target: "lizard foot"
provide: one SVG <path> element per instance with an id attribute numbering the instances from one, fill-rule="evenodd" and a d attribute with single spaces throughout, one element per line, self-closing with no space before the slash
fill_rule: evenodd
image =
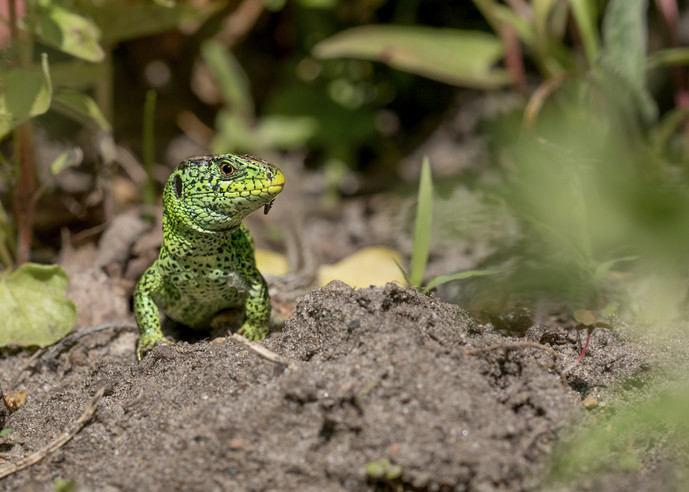
<path id="1" fill-rule="evenodd" d="M 250 340 L 256 341 L 257 340 L 263 340 L 267 335 L 270 329 L 267 325 L 265 326 L 257 325 L 247 322 L 245 322 L 242 326 L 237 332 L 237 333 Z"/>
<path id="2" fill-rule="evenodd" d="M 174 343 L 169 339 L 164 337 L 154 340 L 149 340 L 143 337 L 140 337 L 137 343 L 136 354 L 137 360 L 141 361 L 142 357 L 151 350 L 157 345 L 169 344 Z"/>

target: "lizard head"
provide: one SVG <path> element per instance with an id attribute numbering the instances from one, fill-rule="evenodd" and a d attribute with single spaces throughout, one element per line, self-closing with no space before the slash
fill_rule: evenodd
<path id="1" fill-rule="evenodd" d="M 202 231 L 220 231 L 233 229 L 239 225 L 246 216 L 263 206 L 267 211 L 275 198 L 282 190 L 285 183 L 284 175 L 277 167 L 251 155 L 218 154 L 220 155 L 191 157 L 181 162 L 171 175 L 165 187 L 163 198 L 165 215 L 174 215 L 175 219 L 194 229 Z"/>

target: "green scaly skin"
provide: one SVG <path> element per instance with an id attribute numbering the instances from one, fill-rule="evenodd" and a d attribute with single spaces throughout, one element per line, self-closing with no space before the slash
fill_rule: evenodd
<path id="1" fill-rule="evenodd" d="M 242 220 L 252 212 L 264 206 L 266 214 L 276 196 L 281 192 L 285 182 L 283 173 L 271 164 L 249 155 L 220 154 L 222 155 L 193 157 L 181 162 L 171 175 L 163 191 L 163 243 L 157 260 L 143 275 L 136 287 L 134 295 L 134 311 L 140 334 L 136 352 L 138 359 L 157 344 L 167 342 L 162 333 L 159 312 L 163 312 L 171 319 L 192 328 L 201 329 L 208 328 L 213 317 L 222 310 L 245 306 L 245 321 L 238 332 L 250 340 L 264 339 L 269 331 L 271 305 L 265 280 L 255 265 L 253 240 Z"/>

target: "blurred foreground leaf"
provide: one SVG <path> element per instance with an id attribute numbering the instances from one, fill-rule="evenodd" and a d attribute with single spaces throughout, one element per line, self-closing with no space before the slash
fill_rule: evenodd
<path id="1" fill-rule="evenodd" d="M 177 27 L 197 22 L 201 22 L 224 6 L 224 2 L 210 2 L 199 5 L 192 2 L 175 2 L 169 5 L 163 5 L 145 2 L 129 2 L 106 1 L 102 2 L 81 2 L 81 9 L 93 19 L 102 31 L 101 41 L 105 44 L 112 44 L 155 34 Z"/>
<path id="2" fill-rule="evenodd" d="M 40 39 L 48 45 L 81 59 L 92 62 L 99 62 L 104 59 L 105 53 L 99 43 L 100 31 L 92 21 L 52 2 L 38 2 L 38 17 L 37 34 Z"/>
<path id="3" fill-rule="evenodd" d="M 34 116 L 45 113 L 50 106 L 52 94 L 52 85 L 48 65 L 47 55 L 43 54 L 40 70 L 22 69 L 14 69 L 3 74 L 3 83 L 0 87 L 0 139 L 21 123 Z"/>
<path id="4" fill-rule="evenodd" d="M 74 303 L 65 297 L 68 278 L 62 267 L 55 265 L 41 265 L 30 263 L 25 263 L 12 273 L 4 273 L 0 278 L 0 318 L 3 322 L 0 332 L 0 346 L 14 345 L 25 346 L 45 346 L 55 343 L 71 330 L 76 320 L 77 312 Z"/>
<path id="5" fill-rule="evenodd" d="M 508 71 L 492 68 L 503 56 L 503 43 L 498 37 L 488 33 L 462 30 L 407 26 L 383 26 L 377 25 L 351 28 L 321 42 L 314 47 L 313 53 L 316 58 L 356 58 L 383 62 L 394 68 L 410 72 L 453 85 L 481 88 L 490 88 L 503 86 L 511 82 Z"/>
<path id="6" fill-rule="evenodd" d="M 55 93 L 53 100 L 54 108 L 69 117 L 83 124 L 94 123 L 103 130 L 107 132 L 111 132 L 111 127 L 109 123 L 102 113 L 96 102 L 90 97 L 82 93 L 68 90 L 64 90 Z"/>

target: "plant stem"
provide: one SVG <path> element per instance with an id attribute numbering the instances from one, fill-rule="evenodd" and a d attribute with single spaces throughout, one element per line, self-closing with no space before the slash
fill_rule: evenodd
<path id="1" fill-rule="evenodd" d="M 33 125 L 31 121 L 26 121 L 17 127 L 14 132 L 15 154 L 15 164 L 19 172 L 19 182 L 14 194 L 14 218 L 17 228 L 17 247 L 16 264 L 20 265 L 29 260 L 30 256 L 35 214 L 35 206 L 34 195 L 36 188 L 35 162 L 33 143 Z"/>
<path id="2" fill-rule="evenodd" d="M 33 124 L 30 120 L 21 124 L 13 131 L 14 153 L 14 164 L 19 176 L 18 185 L 14 193 L 13 202 L 13 214 L 17 229 L 17 245 L 16 264 L 20 265 L 29 260 L 30 256 L 35 214 L 35 204 L 34 197 L 36 189 L 36 180 L 33 133 Z M 10 0 L 9 5 L 10 29 L 12 45 L 17 48 L 17 64 L 24 69 L 30 66 L 33 52 L 33 45 L 30 36 L 20 36 L 18 28 L 17 7 L 19 0 Z M 30 7 L 27 13 L 29 24 L 32 23 L 32 10 Z"/>
<path id="3" fill-rule="evenodd" d="M 153 205 L 155 198 L 155 182 L 153 178 L 153 166 L 155 145 L 154 138 L 155 108 L 156 104 L 157 94 L 155 90 L 152 89 L 147 92 L 145 101 L 143 119 L 142 154 L 143 166 L 147 176 L 145 187 L 143 191 L 143 201 L 144 205 Z M 153 217 L 148 213 L 143 217 L 147 220 L 152 221 Z"/>

